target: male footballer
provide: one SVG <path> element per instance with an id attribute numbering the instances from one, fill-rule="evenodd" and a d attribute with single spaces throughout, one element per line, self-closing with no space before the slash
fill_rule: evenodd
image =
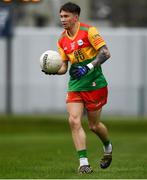
<path id="1" fill-rule="evenodd" d="M 58 48 L 62 58 L 63 62 L 62 66 L 56 74 L 64 74 L 67 72 L 69 62 L 71 65 L 69 71 L 70 79 L 68 85 L 67 97 L 66 101 L 67 105 L 67 110 L 69 114 L 69 122 L 72 134 L 73 141 L 77 152 L 79 157 L 79 165 L 78 172 L 82 174 L 83 173 L 92 173 L 93 170 L 89 163 L 87 154 L 86 141 L 86 135 L 82 125 L 83 110 L 86 109 L 89 126 L 89 129 L 93 132 L 99 137 L 103 144 L 104 154 L 100 162 L 100 167 L 103 169 L 107 168 L 111 164 L 112 158 L 112 145 L 109 137 L 107 128 L 100 120 L 102 108 L 107 102 L 108 93 L 107 82 L 103 74 L 101 66 L 106 60 L 110 58 L 110 53 L 107 47 L 105 42 L 99 33 L 96 27 L 85 24 L 80 22 L 79 19 L 81 8 L 76 4 L 69 2 L 60 7 L 60 17 L 61 23 L 64 29 L 58 41 Z"/>

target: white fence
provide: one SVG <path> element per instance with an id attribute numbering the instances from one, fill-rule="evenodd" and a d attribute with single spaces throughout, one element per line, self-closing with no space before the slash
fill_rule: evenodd
<path id="1" fill-rule="evenodd" d="M 39 58 L 42 52 L 48 49 L 52 49 L 57 50 L 56 43 L 59 36 L 62 30 L 58 28 L 36 29 L 20 28 L 15 30 L 12 45 L 12 109 L 13 113 L 34 113 L 57 112 L 64 112 L 66 108 L 65 100 L 68 77 L 68 74 L 60 76 L 46 76 L 41 72 L 39 64 Z M 108 103 L 104 108 L 104 113 L 112 114 L 131 115 L 143 115 L 147 114 L 147 74 L 146 70 L 147 64 L 147 30 L 143 29 L 110 29 L 100 29 L 102 35 L 106 41 L 112 56 L 102 67 L 109 84 L 109 98 Z M 6 42 L 4 39 L 0 39 L 0 112 L 5 112 L 6 110 L 6 70 Z"/>

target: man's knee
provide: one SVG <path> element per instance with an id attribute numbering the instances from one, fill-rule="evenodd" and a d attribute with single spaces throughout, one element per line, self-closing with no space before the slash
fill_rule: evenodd
<path id="1" fill-rule="evenodd" d="M 81 126 L 81 121 L 79 117 L 75 115 L 70 115 L 69 118 L 69 122 L 71 129 L 79 129 Z"/>
<path id="2" fill-rule="evenodd" d="M 95 124 L 89 124 L 89 129 L 94 132 L 97 130 L 95 129 L 97 129 Z"/>
<path id="3" fill-rule="evenodd" d="M 98 122 L 94 122 L 89 124 L 89 129 L 94 132 L 97 132 L 99 129 L 100 123 Z"/>

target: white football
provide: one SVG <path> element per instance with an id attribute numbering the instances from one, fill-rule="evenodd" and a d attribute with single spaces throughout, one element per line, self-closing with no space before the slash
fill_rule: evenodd
<path id="1" fill-rule="evenodd" d="M 48 50 L 44 52 L 40 57 L 40 65 L 42 70 L 48 73 L 54 73 L 59 72 L 57 71 L 61 68 L 62 62 L 60 54 L 56 51 L 52 50 Z"/>

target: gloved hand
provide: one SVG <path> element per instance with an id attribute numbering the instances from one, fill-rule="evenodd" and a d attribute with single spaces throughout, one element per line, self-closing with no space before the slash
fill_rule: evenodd
<path id="1" fill-rule="evenodd" d="M 76 66 L 71 68 L 69 72 L 70 76 L 74 79 L 79 79 L 83 76 L 89 72 L 90 68 L 86 65 L 87 66 Z"/>
<path id="2" fill-rule="evenodd" d="M 43 70 L 41 71 L 47 75 L 56 75 L 58 73 L 49 73 Z"/>

